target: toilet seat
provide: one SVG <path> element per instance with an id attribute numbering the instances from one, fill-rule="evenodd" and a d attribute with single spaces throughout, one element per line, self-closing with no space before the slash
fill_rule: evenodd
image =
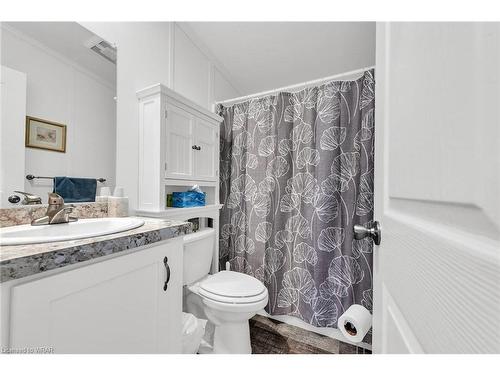
<path id="1" fill-rule="evenodd" d="M 232 271 L 222 271 L 211 276 L 200 282 L 198 291 L 199 295 L 209 300 L 218 304 L 242 304 L 246 305 L 259 303 L 267 298 L 267 289 L 260 281 L 253 277 L 245 274 Z"/>

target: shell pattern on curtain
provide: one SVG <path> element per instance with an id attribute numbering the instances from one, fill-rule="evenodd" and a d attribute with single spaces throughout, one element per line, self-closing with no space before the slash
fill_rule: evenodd
<path id="1" fill-rule="evenodd" d="M 369 70 L 357 81 L 335 81 L 294 93 L 281 93 L 225 107 L 219 106 L 219 113 L 224 119 L 221 125 L 220 198 L 224 206 L 221 212 L 220 233 L 220 263 L 223 270 L 226 261 L 230 261 L 231 269 L 253 275 L 265 284 L 269 292 L 269 302 L 266 310 L 273 315 L 293 315 L 312 325 L 322 327 L 336 327 L 338 317 L 353 303 L 361 304 L 372 311 L 372 241 L 368 239 L 358 241 L 353 239 L 353 224 L 368 224 L 373 218 L 374 114 L 374 70 Z"/>

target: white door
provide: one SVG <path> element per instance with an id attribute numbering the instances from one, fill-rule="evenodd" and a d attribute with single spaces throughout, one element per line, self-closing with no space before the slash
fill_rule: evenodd
<path id="1" fill-rule="evenodd" d="M 182 241 L 176 239 L 133 253 L 12 287 L 11 313 L 10 346 L 16 348 L 52 348 L 57 353 L 181 353 L 182 269 Z M 167 272 L 164 261 L 167 256 L 170 269 L 170 278 L 166 292 L 164 288 Z"/>
<path id="2" fill-rule="evenodd" d="M 216 180 L 216 156 L 217 154 L 216 147 L 218 147 L 218 138 L 216 132 L 215 126 L 198 118 L 195 125 L 194 140 L 196 147 L 194 151 L 194 162 L 195 178 L 202 180 Z"/>
<path id="3" fill-rule="evenodd" d="M 166 147 L 166 170 L 165 177 L 177 179 L 190 179 L 193 175 L 193 150 L 194 142 L 193 138 L 194 118 L 190 113 L 174 105 L 167 105 Z"/>
<path id="4" fill-rule="evenodd" d="M 377 25 L 375 217 L 382 224 L 382 243 L 374 251 L 374 310 L 373 347 L 375 353 L 500 353 L 500 127 L 498 106 L 500 102 L 500 26 L 494 23 L 382 23 Z"/>

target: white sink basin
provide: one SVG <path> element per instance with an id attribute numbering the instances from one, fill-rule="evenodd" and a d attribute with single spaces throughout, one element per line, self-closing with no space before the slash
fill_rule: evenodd
<path id="1" fill-rule="evenodd" d="M 142 219 L 126 217 L 127 218 L 111 218 L 81 219 L 75 222 L 60 224 L 45 225 L 39 226 L 23 225 L 1 228 L 0 231 L 0 245 L 16 245 L 54 242 L 72 240 L 99 236 L 126 231 L 132 229 L 142 226 L 144 222 Z"/>

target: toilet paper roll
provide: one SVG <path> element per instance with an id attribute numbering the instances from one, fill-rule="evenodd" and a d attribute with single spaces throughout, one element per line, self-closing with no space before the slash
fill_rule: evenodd
<path id="1" fill-rule="evenodd" d="M 372 316 L 369 310 L 367 310 L 364 306 L 357 304 L 352 305 L 342 314 L 338 320 L 338 327 L 341 331 L 344 336 L 349 340 L 356 343 L 361 342 L 370 329 L 372 324 Z"/>

